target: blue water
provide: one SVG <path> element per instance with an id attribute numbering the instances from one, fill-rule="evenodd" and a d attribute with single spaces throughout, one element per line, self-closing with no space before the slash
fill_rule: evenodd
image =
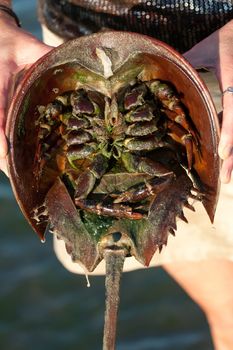
<path id="1" fill-rule="evenodd" d="M 57 260 L 52 249 L 51 236 L 47 237 L 46 244 L 42 244 L 26 222 L 16 204 L 7 179 L 1 175 L 0 182 L 0 274 L 1 278 L 0 287 L 0 350 L 78 350 L 101 350 L 104 309 L 104 277 L 91 277 L 91 288 L 86 288 L 85 278 L 71 274 L 64 269 Z M 124 274 L 122 281 L 120 310 L 117 343 L 117 350 L 212 350 L 212 346 L 208 329 L 204 316 L 198 308 L 186 295 L 165 273 L 162 269 L 158 268 Z M 13 1 L 14 7 L 22 21 L 24 27 L 40 37 L 40 30 L 36 18 L 35 2 L 26 0 Z"/>

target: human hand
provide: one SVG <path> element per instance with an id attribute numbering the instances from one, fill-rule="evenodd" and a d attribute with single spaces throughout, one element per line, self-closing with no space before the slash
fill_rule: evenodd
<path id="1" fill-rule="evenodd" d="M 196 68 L 204 67 L 213 71 L 218 78 L 221 90 L 225 91 L 229 86 L 233 87 L 233 19 L 219 30 L 215 32 L 196 45 L 190 50 L 184 54 L 185 58 Z M 223 116 L 219 146 L 218 151 L 219 151 L 219 155 L 223 161 L 221 171 L 221 181 L 224 183 L 229 183 L 233 177 L 233 93 L 227 92 L 223 94 Z"/>
<path id="2" fill-rule="evenodd" d="M 16 26 L 15 20 L 3 13 L 0 13 L 0 22 L 1 26 L 0 37 L 0 44 L 1 48 L 0 59 L 0 70 L 1 74 L 0 87 L 0 168 L 7 176 L 6 156 L 8 151 L 7 142 L 5 134 L 6 115 L 5 112 L 7 104 L 8 93 L 12 77 L 23 69 L 27 67 L 49 51 L 51 47 L 44 44 L 28 33 Z"/>

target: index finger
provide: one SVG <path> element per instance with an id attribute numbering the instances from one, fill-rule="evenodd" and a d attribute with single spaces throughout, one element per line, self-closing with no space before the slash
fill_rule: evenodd
<path id="1" fill-rule="evenodd" d="M 227 92 L 223 94 L 223 118 L 222 123 L 220 140 L 219 147 L 219 156 L 224 160 L 231 156 L 233 153 L 233 93 Z"/>
<path id="2" fill-rule="evenodd" d="M 6 136 L 5 135 L 5 112 L 4 108 L 0 108 L 0 159 L 6 157 L 8 149 Z"/>

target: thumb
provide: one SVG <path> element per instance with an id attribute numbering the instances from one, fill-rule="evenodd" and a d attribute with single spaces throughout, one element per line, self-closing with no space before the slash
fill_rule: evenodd
<path id="1" fill-rule="evenodd" d="M 5 158 L 7 154 L 8 149 L 7 142 L 5 134 L 5 109 L 1 108 L 0 109 L 0 158 Z"/>
<path id="2" fill-rule="evenodd" d="M 22 50 L 22 48 L 19 43 L 20 50 L 17 53 L 16 58 L 16 62 L 18 66 L 19 67 L 26 66 L 24 65 L 32 64 L 37 60 L 46 54 L 54 48 L 51 46 L 46 45 L 38 40 L 34 38 L 31 38 L 31 41 L 28 42 L 28 45 L 26 49 Z"/>
<path id="3" fill-rule="evenodd" d="M 1 69 L 2 74 L 0 84 L 0 170 L 4 171 L 7 176 L 7 171 L 6 158 L 5 160 L 8 150 L 8 145 L 5 133 L 6 118 L 5 109 L 7 101 L 8 92 L 9 80 L 10 75 L 9 68 L 9 66 L 7 70 L 2 64 Z"/>
<path id="4" fill-rule="evenodd" d="M 5 109 L 7 101 L 8 88 L 9 84 L 9 78 L 10 74 L 8 70 L 4 69 L 4 66 L 2 70 L 0 71 L 4 72 L 2 75 L 0 85 L 0 158 L 5 158 L 7 154 L 8 148 L 5 133 L 6 118 Z"/>
<path id="5" fill-rule="evenodd" d="M 6 161 L 6 157 L 8 152 L 8 147 L 7 140 L 5 134 L 5 110 L 2 108 L 0 108 L 0 170 L 1 170 L 8 176 Z"/>

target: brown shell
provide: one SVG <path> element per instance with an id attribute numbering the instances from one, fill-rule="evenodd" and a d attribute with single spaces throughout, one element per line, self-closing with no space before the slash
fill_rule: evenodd
<path id="1" fill-rule="evenodd" d="M 46 194 L 57 176 L 55 172 L 48 175 L 48 180 L 44 182 L 43 188 L 38 192 L 36 180 L 33 174 L 36 145 L 35 121 L 36 115 L 35 110 L 37 105 L 44 105 L 53 100 L 56 95 L 75 88 L 77 82 L 75 76 L 78 67 L 85 67 L 95 73 L 98 80 L 105 84 L 103 67 L 96 53 L 96 48 L 102 48 L 111 53 L 112 69 L 114 75 L 112 79 L 112 89 L 125 77 L 129 63 L 134 65 L 136 75 L 138 67 L 142 67 L 141 73 L 145 79 L 159 79 L 171 82 L 179 93 L 182 101 L 188 109 L 195 129 L 199 132 L 200 150 L 199 154 L 195 154 L 194 168 L 206 195 L 203 203 L 212 222 L 213 221 L 219 190 L 219 175 L 220 163 L 217 153 L 217 148 L 219 137 L 219 130 L 216 112 L 208 90 L 196 72 L 186 61 L 182 56 L 165 44 L 149 37 L 133 33 L 119 32 L 105 32 L 72 40 L 54 49 L 35 63 L 26 73 L 23 79 L 17 88 L 8 112 L 7 125 L 7 136 L 9 140 L 10 150 L 8 157 L 8 163 L 9 175 L 16 198 L 24 214 L 39 236 L 43 239 L 45 224 L 37 225 L 32 216 L 32 210 L 43 203 Z"/>

